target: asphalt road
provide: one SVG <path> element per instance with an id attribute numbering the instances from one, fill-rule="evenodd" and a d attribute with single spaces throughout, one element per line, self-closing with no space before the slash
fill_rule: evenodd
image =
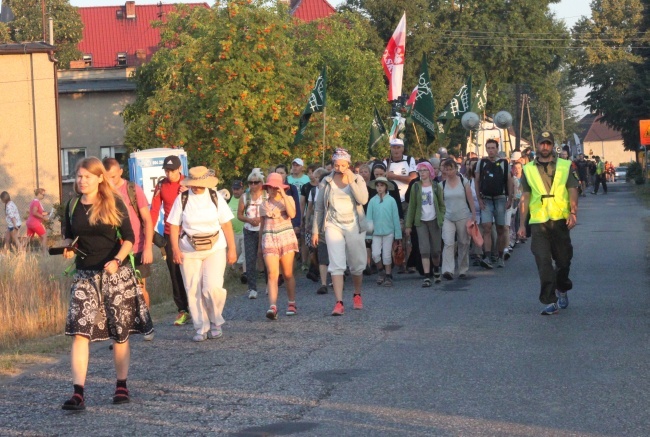
<path id="1" fill-rule="evenodd" d="M 299 315 L 272 322 L 265 319 L 266 299 L 251 301 L 242 296 L 228 299 L 223 339 L 191 343 L 191 327 L 171 327 L 172 318 L 157 321 L 155 341 L 146 343 L 134 336 L 129 381 L 132 403 L 118 406 L 110 404 L 115 381 L 112 359 L 107 342 L 93 345 L 86 391 L 86 412 L 66 413 L 59 406 L 72 393 L 68 357 L 55 364 L 31 371 L 0 386 L 0 435 L 209 435 L 252 436 L 273 435 L 344 436 L 650 436 L 650 335 L 650 313 L 648 251 L 649 212 L 634 198 L 629 185 L 610 184 L 610 194 L 581 198 L 578 225 L 572 233 L 575 254 L 571 274 L 574 284 L 569 307 L 556 316 L 539 316 L 538 281 L 529 243 L 518 247 L 505 269 L 486 271 L 473 266 L 470 280 L 445 282 L 429 289 L 421 289 L 418 275 L 396 275 L 394 289 L 376 288 L 373 277 L 365 282 L 363 311 L 351 311 L 351 291 L 345 292 L 346 315 L 332 318 L 333 295 L 317 296 L 314 284 L 301 278 L 297 298 Z"/>

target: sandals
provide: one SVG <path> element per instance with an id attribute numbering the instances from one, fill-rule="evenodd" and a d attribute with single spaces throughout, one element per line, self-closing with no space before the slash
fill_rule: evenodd
<path id="1" fill-rule="evenodd" d="M 66 400 L 62 406 L 62 410 L 76 411 L 80 411 L 85 410 L 85 404 L 83 396 L 77 393 L 76 393 L 68 400 Z"/>
<path id="2" fill-rule="evenodd" d="M 124 387 L 117 387 L 115 391 L 115 393 L 113 397 L 113 404 L 123 404 L 128 403 L 130 402 L 129 393 L 128 389 Z"/>
<path id="3" fill-rule="evenodd" d="M 422 287 L 423 288 L 427 288 L 431 287 L 432 283 L 430 278 L 426 278 L 423 280 Z"/>

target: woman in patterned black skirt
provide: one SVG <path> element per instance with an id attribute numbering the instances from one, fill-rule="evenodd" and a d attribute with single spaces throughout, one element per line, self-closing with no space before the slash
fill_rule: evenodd
<path id="1" fill-rule="evenodd" d="M 133 333 L 150 334 L 153 330 L 153 325 L 141 291 L 138 287 L 134 272 L 127 258 L 132 248 L 134 237 L 127 210 L 119 195 L 111 188 L 101 161 L 94 157 L 83 159 L 78 165 L 76 170 L 75 191 L 80 195 L 72 199 L 67 206 L 64 221 L 65 246 L 69 246 L 76 239 L 77 256 L 75 263 L 77 271 L 73 279 L 65 334 L 74 337 L 71 354 L 74 395 L 61 406 L 65 410 L 81 410 L 85 409 L 84 386 L 88 367 L 90 342 L 112 339 L 117 380 L 113 403 L 118 404 L 129 402 L 129 393 L 126 384 L 130 359 L 129 335 Z M 71 259 L 76 253 L 72 250 L 66 250 L 64 256 Z"/>

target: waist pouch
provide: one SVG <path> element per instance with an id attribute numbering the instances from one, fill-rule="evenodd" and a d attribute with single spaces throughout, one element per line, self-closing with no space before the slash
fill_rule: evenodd
<path id="1" fill-rule="evenodd" d="M 212 249 L 213 245 L 217 242 L 219 236 L 219 232 L 212 234 L 198 234 L 191 236 L 186 234 L 188 240 L 193 248 L 197 251 L 204 251 Z"/>

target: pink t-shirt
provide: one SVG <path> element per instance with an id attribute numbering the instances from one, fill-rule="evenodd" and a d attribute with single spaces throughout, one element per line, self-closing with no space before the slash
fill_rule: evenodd
<path id="1" fill-rule="evenodd" d="M 27 220 L 27 226 L 34 226 L 40 224 L 42 221 L 41 217 L 44 212 L 41 202 L 36 198 L 32 200 L 29 206 L 29 216 Z M 38 213 L 42 215 L 38 217 L 32 214 L 34 207 L 36 207 Z"/>
<path id="2" fill-rule="evenodd" d="M 124 180 L 122 184 L 117 190 L 122 198 L 122 199 L 127 207 L 131 224 L 135 237 L 133 248 L 133 253 L 139 253 L 143 251 L 144 245 L 144 227 L 140 222 L 138 214 L 131 204 L 128 194 L 128 181 Z M 137 206 L 138 210 L 143 207 L 149 208 L 148 202 L 142 188 L 136 184 L 135 187 Z"/>

